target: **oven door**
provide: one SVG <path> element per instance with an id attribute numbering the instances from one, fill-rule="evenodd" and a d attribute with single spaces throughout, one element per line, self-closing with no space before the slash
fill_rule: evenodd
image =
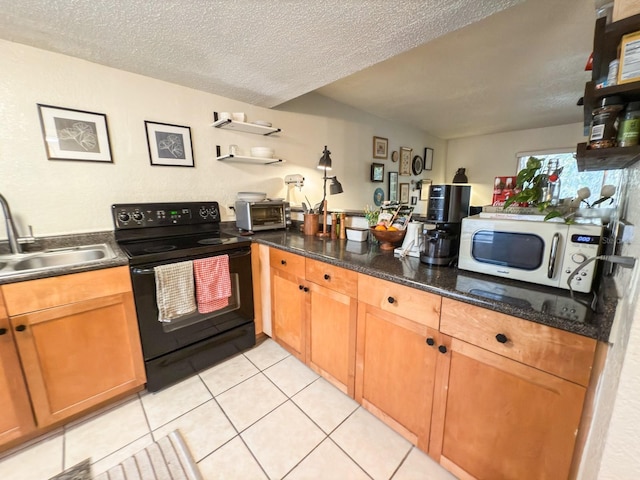
<path id="1" fill-rule="evenodd" d="M 215 337 L 223 337 L 230 331 L 249 325 L 253 328 L 254 315 L 251 268 L 251 252 L 249 247 L 233 250 L 182 258 L 170 261 L 134 266 L 130 268 L 144 358 L 146 362 Z M 232 291 L 228 306 L 220 310 L 204 314 L 195 313 L 181 317 L 170 322 L 159 322 L 158 317 L 155 277 L 153 267 L 166 264 L 215 256 L 217 254 L 228 254 Z"/>

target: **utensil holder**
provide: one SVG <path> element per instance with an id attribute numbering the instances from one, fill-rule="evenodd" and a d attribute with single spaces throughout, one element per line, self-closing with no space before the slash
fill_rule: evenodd
<path id="1" fill-rule="evenodd" d="M 304 235 L 314 235 L 318 232 L 319 228 L 319 214 L 303 214 L 304 219 L 304 223 L 303 230 Z"/>

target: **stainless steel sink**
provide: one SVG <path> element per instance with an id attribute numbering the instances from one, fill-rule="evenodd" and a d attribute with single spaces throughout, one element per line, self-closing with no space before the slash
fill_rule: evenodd
<path id="1" fill-rule="evenodd" d="M 41 252 L 21 254 L 16 254 L 4 256 L 0 259 L 0 276 L 64 267 L 69 267 L 82 265 L 102 260 L 107 260 L 115 257 L 116 255 L 108 244 L 98 244 L 94 245 L 53 249 Z"/>

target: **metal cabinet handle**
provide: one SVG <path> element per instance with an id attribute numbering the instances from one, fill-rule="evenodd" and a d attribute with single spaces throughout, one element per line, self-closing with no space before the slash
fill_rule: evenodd
<path id="1" fill-rule="evenodd" d="M 5 328 L 0 328 L 0 336 L 3 335 L 7 333 L 7 329 Z"/>
<path id="2" fill-rule="evenodd" d="M 426 339 L 426 343 L 430 346 L 436 345 L 435 344 L 435 340 L 432 338 L 430 337 Z"/>
<path id="3" fill-rule="evenodd" d="M 14 329 L 19 332 L 25 331 L 27 327 L 24 325 L 19 325 Z"/>
<path id="4" fill-rule="evenodd" d="M 447 351 L 447 347 L 444 345 L 440 345 L 438 348 L 439 352 L 443 354 L 445 354 Z"/>
<path id="5" fill-rule="evenodd" d="M 299 285 L 299 290 L 303 290 L 304 286 L 303 285 Z"/>
<path id="6" fill-rule="evenodd" d="M 329 280 L 330 279 L 330 275 L 328 274 L 324 274 L 324 278 L 325 280 Z"/>
<path id="7" fill-rule="evenodd" d="M 503 344 L 508 342 L 508 337 L 505 335 L 501 333 L 498 333 L 495 337 L 498 342 Z"/>
<path id="8" fill-rule="evenodd" d="M 282 260 L 279 262 L 283 265 L 286 265 L 286 260 L 282 259 L 284 260 Z"/>
<path id="9" fill-rule="evenodd" d="M 309 290 L 309 288 L 308 287 L 304 287 L 303 290 L 304 292 L 308 292 Z"/>
<path id="10" fill-rule="evenodd" d="M 396 301 L 395 300 L 394 298 L 390 296 L 390 298 L 389 296 L 387 300 L 388 302 L 388 303 L 392 304 Z"/>

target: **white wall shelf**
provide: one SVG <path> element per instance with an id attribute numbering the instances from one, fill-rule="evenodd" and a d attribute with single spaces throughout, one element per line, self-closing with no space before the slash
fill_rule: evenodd
<path id="1" fill-rule="evenodd" d="M 267 165 L 275 165 L 279 164 L 286 163 L 284 159 L 268 158 L 243 156 L 228 154 L 226 155 L 219 156 L 215 159 L 218 161 L 224 161 L 233 162 L 254 164 Z"/>
<path id="2" fill-rule="evenodd" d="M 280 128 L 262 126 L 257 124 L 237 121 L 230 119 L 217 120 L 218 117 L 217 112 L 214 112 L 214 123 L 210 125 L 215 128 L 234 130 L 240 132 L 248 133 L 265 136 L 271 135 L 275 133 L 282 132 Z"/>

